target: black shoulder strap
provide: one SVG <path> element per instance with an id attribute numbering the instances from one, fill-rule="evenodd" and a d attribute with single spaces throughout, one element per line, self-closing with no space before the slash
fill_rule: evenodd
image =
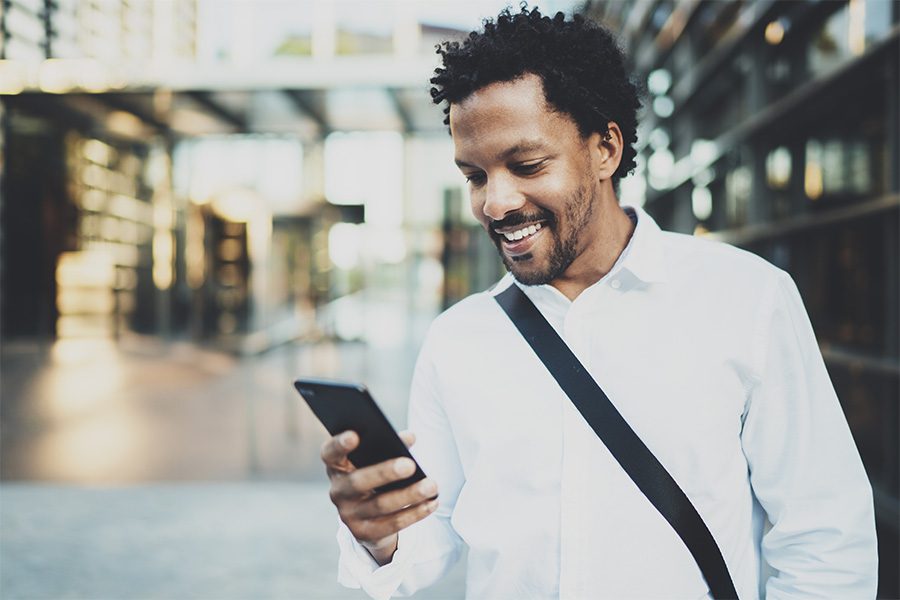
<path id="1" fill-rule="evenodd" d="M 684 492 L 623 418 L 599 386 L 562 339 L 519 287 L 514 284 L 494 297 L 567 395 L 615 458 L 637 486 L 676 531 L 698 564 L 715 599 L 736 599 L 737 595 L 721 552 L 709 530 Z"/>

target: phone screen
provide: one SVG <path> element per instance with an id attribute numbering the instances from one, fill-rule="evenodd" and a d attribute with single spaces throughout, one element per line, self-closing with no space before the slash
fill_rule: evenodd
<path id="1" fill-rule="evenodd" d="M 295 387 L 331 435 L 335 435 L 344 431 L 353 430 L 359 435 L 360 445 L 347 456 L 356 468 L 373 465 L 396 457 L 408 457 L 414 460 L 406 446 L 365 387 L 359 384 L 315 379 L 299 379 L 294 382 Z M 380 492 L 403 488 L 424 478 L 425 474 L 416 462 L 416 473 L 406 479 L 390 483 L 374 490 Z"/>

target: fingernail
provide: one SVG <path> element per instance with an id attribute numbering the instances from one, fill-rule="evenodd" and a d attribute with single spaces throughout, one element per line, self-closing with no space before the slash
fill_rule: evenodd
<path id="1" fill-rule="evenodd" d="M 436 491 L 436 487 L 433 481 L 426 479 L 419 483 L 418 488 L 418 492 L 425 497 L 429 497 L 434 495 Z"/>
<path id="2" fill-rule="evenodd" d="M 352 435 L 349 433 L 344 433 L 339 436 L 339 442 L 344 448 L 349 447 L 351 441 Z"/>
<path id="3" fill-rule="evenodd" d="M 437 508 L 439 503 L 437 499 L 434 500 L 430 501 L 426 504 L 427 511 L 433 511 Z"/>
<path id="4" fill-rule="evenodd" d="M 402 458 L 397 460 L 394 464 L 394 468 L 395 472 L 399 475 L 408 475 L 413 473 L 415 468 L 413 461 L 407 458 Z"/>

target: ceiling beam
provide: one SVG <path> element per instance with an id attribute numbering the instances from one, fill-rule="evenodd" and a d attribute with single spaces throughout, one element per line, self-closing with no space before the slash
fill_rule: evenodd
<path id="1" fill-rule="evenodd" d="M 316 103 L 307 91 L 291 89 L 284 90 L 284 92 L 290 99 L 301 113 L 314 121 L 318 127 L 321 137 L 326 137 L 332 130 L 327 118 L 326 111 Z"/>
<path id="2" fill-rule="evenodd" d="M 425 90 L 436 66 L 436 58 L 429 57 L 402 58 L 387 55 L 383 56 L 340 56 L 329 59 L 297 57 L 273 59 L 255 66 L 246 66 L 223 63 L 208 64 L 188 62 L 167 64 L 164 69 L 152 67 L 128 77 L 128 89 L 138 90 L 146 88 L 154 89 L 161 87 L 174 91 L 254 91 L 288 89 L 321 90 L 351 87 L 392 87 Z"/>
<path id="3" fill-rule="evenodd" d="M 426 90 L 436 66 L 436 58 L 428 56 L 403 58 L 389 55 L 358 56 L 339 56 L 327 59 L 307 57 L 277 57 L 254 65 L 237 65 L 227 62 L 206 63 L 186 60 L 147 65 L 138 72 L 119 65 L 104 65 L 106 77 L 111 82 L 123 82 L 105 91 L 142 92 L 164 89 L 174 92 L 263 91 L 275 91 L 284 89 L 323 90 L 342 88 L 392 88 Z M 20 79 L 25 92 L 42 91 L 39 85 L 41 65 L 11 59 L 6 67 Z M 56 59 L 59 67 L 72 81 L 72 92 L 79 92 L 76 75 L 84 67 L 81 59 Z M 95 91 L 81 90 L 90 93 L 100 93 Z"/>
<path id="4" fill-rule="evenodd" d="M 410 111 L 404 102 L 400 94 L 400 90 L 396 88 L 387 88 L 386 90 L 391 100 L 397 114 L 402 123 L 404 134 L 411 134 L 415 129 L 415 125 Z"/>
<path id="5" fill-rule="evenodd" d="M 168 124 L 160 120 L 146 110 L 137 105 L 137 103 L 129 99 L 130 94 L 107 93 L 105 94 L 82 94 L 86 97 L 93 97 L 115 110 L 119 110 L 130 113 L 165 135 L 172 135 L 173 131 Z"/>
<path id="6" fill-rule="evenodd" d="M 225 107 L 214 99 L 211 92 L 201 91 L 189 91 L 185 94 L 211 113 L 226 123 L 236 128 L 238 133 L 245 133 L 249 132 L 248 122 L 245 116 L 240 115 Z"/>

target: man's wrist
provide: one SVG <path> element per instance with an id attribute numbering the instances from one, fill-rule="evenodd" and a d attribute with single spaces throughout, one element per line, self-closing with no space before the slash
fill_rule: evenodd
<path id="1" fill-rule="evenodd" d="M 383 539 L 375 543 L 361 542 L 360 543 L 380 566 L 383 566 L 391 561 L 398 547 L 398 534 L 393 535 Z"/>

